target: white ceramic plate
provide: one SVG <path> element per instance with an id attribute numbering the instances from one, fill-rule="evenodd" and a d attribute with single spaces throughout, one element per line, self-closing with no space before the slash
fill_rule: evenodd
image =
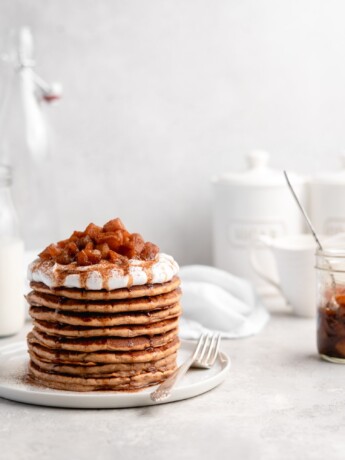
<path id="1" fill-rule="evenodd" d="M 25 375 L 28 359 L 26 342 L 17 342 L 0 348 L 0 397 L 28 404 L 70 408 L 119 408 L 145 406 L 157 404 L 150 399 L 150 394 L 156 387 L 151 387 L 140 392 L 131 393 L 92 392 L 84 393 L 70 392 L 36 387 L 22 381 Z M 214 366 L 209 370 L 190 369 L 184 377 L 173 390 L 171 395 L 164 403 L 187 399 L 209 391 L 224 381 L 230 367 L 230 359 L 225 353 L 220 353 Z M 178 356 L 178 363 L 183 362 L 188 357 L 195 347 L 193 342 L 182 341 Z"/>

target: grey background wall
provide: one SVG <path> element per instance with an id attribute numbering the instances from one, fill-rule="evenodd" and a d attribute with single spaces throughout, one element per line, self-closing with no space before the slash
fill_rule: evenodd
<path id="1" fill-rule="evenodd" d="M 0 0 L 0 29 L 2 38 L 9 29 L 28 24 L 35 35 L 38 70 L 45 78 L 62 81 L 64 88 L 64 98 L 58 106 L 49 109 L 49 119 L 54 133 L 52 149 L 56 174 L 57 212 L 61 237 L 91 221 L 101 223 L 114 216 L 121 216 L 131 231 L 140 231 L 146 238 L 156 242 L 167 252 L 173 253 L 181 263 L 211 262 L 211 198 L 210 176 L 217 172 L 244 168 L 244 154 L 253 148 L 264 148 L 271 152 L 273 167 L 293 169 L 303 172 L 337 168 L 339 164 L 337 156 L 345 145 L 344 115 L 345 101 L 345 3 L 340 0 L 323 1 L 319 0 L 102 0 Z"/>

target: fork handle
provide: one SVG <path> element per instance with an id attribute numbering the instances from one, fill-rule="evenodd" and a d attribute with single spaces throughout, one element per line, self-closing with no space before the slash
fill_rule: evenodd
<path id="1" fill-rule="evenodd" d="M 193 356 L 188 359 L 179 367 L 163 382 L 159 386 L 155 391 L 150 394 L 151 399 L 155 402 L 161 401 L 169 397 L 171 393 L 173 387 L 186 373 L 191 366 L 193 362 Z"/>

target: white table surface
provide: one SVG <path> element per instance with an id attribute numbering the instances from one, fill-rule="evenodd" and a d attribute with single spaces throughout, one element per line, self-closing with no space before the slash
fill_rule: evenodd
<path id="1" fill-rule="evenodd" d="M 345 366 L 320 361 L 316 353 L 315 320 L 294 318 L 284 313 L 276 312 L 263 332 L 257 336 L 245 339 L 224 341 L 223 348 L 232 358 L 232 368 L 227 379 L 222 385 L 208 393 L 186 401 L 145 408 L 100 410 L 53 409 L 22 404 L 0 399 L 0 459 L 51 460 L 64 458 L 79 459 L 116 459 L 147 460 L 228 458 L 235 459 L 302 459 L 345 459 Z M 0 346 L 23 338 L 26 330 L 17 336 L 7 339 L 0 339 Z"/>

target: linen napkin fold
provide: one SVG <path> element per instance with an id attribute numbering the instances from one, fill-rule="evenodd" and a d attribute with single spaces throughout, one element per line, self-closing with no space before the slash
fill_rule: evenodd
<path id="1" fill-rule="evenodd" d="M 269 314 L 258 298 L 251 284 L 246 280 L 235 276 L 225 271 L 213 267 L 201 265 L 182 266 L 180 272 L 183 294 L 181 302 L 183 310 L 183 314 L 180 323 L 180 336 L 185 339 L 197 339 L 201 333 L 206 333 L 212 331 L 217 331 L 221 333 L 223 338 L 236 338 L 245 337 L 256 334 L 263 328 L 269 319 Z"/>

